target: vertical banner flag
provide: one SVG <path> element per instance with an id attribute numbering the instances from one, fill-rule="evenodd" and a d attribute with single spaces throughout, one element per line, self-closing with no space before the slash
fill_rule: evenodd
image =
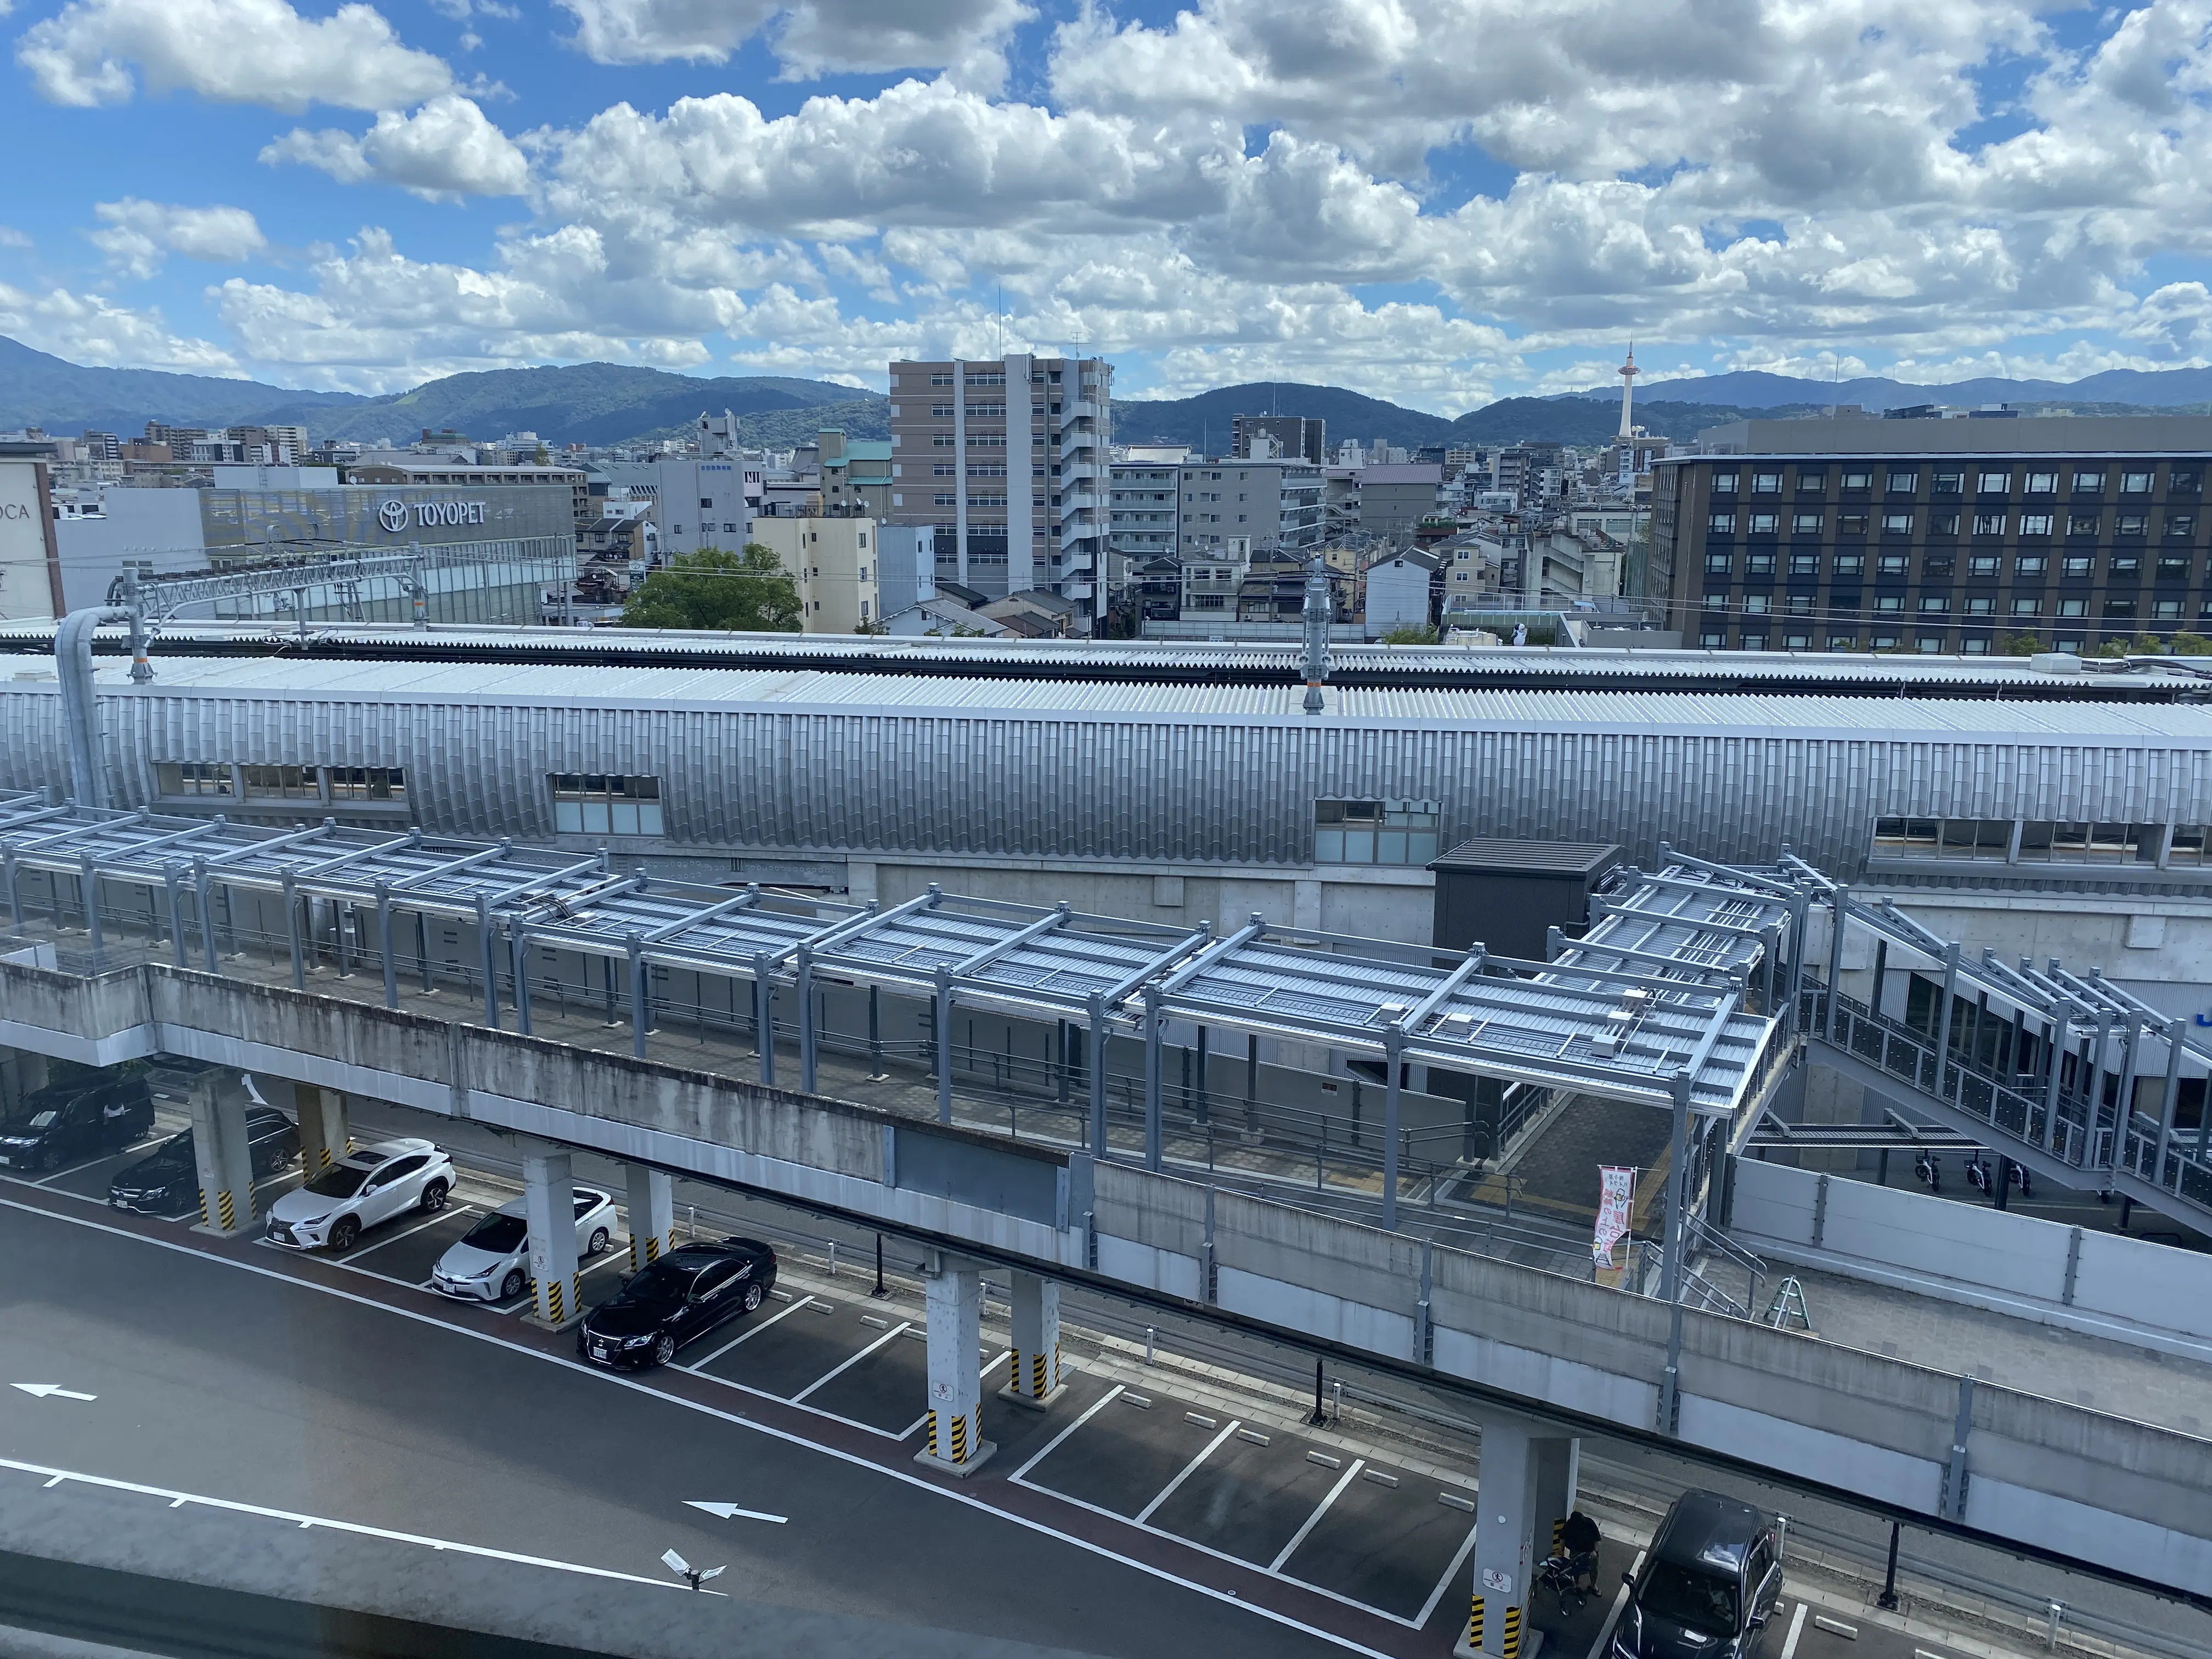
<path id="1" fill-rule="evenodd" d="M 1636 1170 L 1629 1167 L 1601 1166 L 1601 1191 L 1594 1241 L 1594 1257 L 1598 1265 L 1609 1268 L 1614 1267 L 1613 1247 L 1630 1230 L 1630 1216 Z"/>

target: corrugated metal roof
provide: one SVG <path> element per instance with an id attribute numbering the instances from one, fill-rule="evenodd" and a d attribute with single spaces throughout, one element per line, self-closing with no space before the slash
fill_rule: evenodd
<path id="1" fill-rule="evenodd" d="M 1322 716 L 1304 715 L 1300 687 L 955 678 L 809 671 L 163 657 L 143 695 L 240 696 L 313 701 L 688 708 L 976 719 L 1248 722 L 1298 728 L 1328 724 L 1595 731 L 1656 737 L 1687 732 L 1984 741 L 2089 740 L 2160 747 L 2212 748 L 2212 708 L 2195 706 L 1944 700 L 1644 691 L 1329 688 Z M 95 680 L 106 690 L 130 690 L 125 660 L 100 659 Z M 0 691 L 55 691 L 52 678 L 0 680 Z"/>

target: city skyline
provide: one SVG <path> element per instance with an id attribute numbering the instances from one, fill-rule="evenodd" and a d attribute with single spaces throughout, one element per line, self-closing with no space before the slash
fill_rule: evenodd
<path id="1" fill-rule="evenodd" d="M 600 359 L 707 374 L 793 374 L 882 390 L 889 361 L 1026 350 L 1112 357 L 1138 397 L 1268 378 L 1336 384 L 1435 411 L 1609 382 L 1632 330 L 1648 384 L 1734 368 L 1935 381 L 1991 373 L 2052 377 L 2203 362 L 2209 295 L 2199 238 L 2208 64 L 2204 19 L 2185 5 L 2048 15 L 1994 2 L 1921 14 L 1875 2 L 1809 18 L 1756 4 L 1657 19 L 1604 3 L 1280 9 L 1214 0 L 1193 10 L 969 0 L 889 14 L 865 0 L 689 9 L 665 0 L 574 0 L 526 10 L 494 0 L 402 0 L 332 9 L 283 0 L 16 0 L 5 15 L 8 136 L 38 167 L 0 219 L 0 331 L 76 362 L 249 376 L 289 385 L 383 392 L 466 369 Z"/>

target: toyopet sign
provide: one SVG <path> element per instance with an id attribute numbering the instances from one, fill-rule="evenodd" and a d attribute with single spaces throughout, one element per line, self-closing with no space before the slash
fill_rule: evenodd
<path id="1" fill-rule="evenodd" d="M 486 501 L 440 500 L 409 501 L 392 498 L 383 501 L 378 511 L 378 520 L 385 531 L 396 535 L 411 528 L 435 528 L 486 525 L 489 521 Z"/>
<path id="2" fill-rule="evenodd" d="M 31 458 L 0 457 L 0 621 L 51 619 L 56 615 L 49 568 L 46 514 L 42 507 L 37 462 Z"/>

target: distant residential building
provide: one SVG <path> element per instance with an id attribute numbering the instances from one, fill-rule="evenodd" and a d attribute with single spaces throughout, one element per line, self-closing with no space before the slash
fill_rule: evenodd
<path id="1" fill-rule="evenodd" d="M 847 634 L 883 623 L 887 615 L 882 588 L 886 544 L 878 538 L 874 520 L 851 518 L 761 518 L 755 520 L 750 541 L 769 547 L 797 583 L 802 605 L 804 631 L 811 634 Z M 911 533 L 896 534 L 890 542 L 906 566 L 892 581 L 902 599 L 919 592 L 917 573 L 911 568 L 918 541 Z"/>
<path id="2" fill-rule="evenodd" d="M 1366 465 L 1350 482 L 1348 528 L 1356 529 L 1387 545 L 1401 546 L 1413 544 L 1418 525 L 1444 509 L 1443 467 L 1435 462 Z"/>
<path id="3" fill-rule="evenodd" d="M 1301 459 L 1318 467 L 1327 461 L 1325 421 L 1316 416 L 1239 415 L 1233 417 L 1231 459 L 1242 460 L 1281 459 Z"/>
<path id="4" fill-rule="evenodd" d="M 891 520 L 930 526 L 935 533 L 938 575 L 994 596 L 1045 588 L 1075 604 L 1082 633 L 1092 632 L 1110 528 L 1111 363 L 1099 358 L 1070 359 L 1013 354 L 998 361 L 896 362 L 890 364 Z"/>
<path id="5" fill-rule="evenodd" d="M 1228 544 L 1242 539 L 1255 552 L 1300 552 L 1318 545 L 1324 538 L 1323 473 L 1320 467 L 1301 461 L 1190 461 L 1177 469 L 1176 552 L 1184 562 L 1213 557 Z"/>
<path id="6" fill-rule="evenodd" d="M 832 517 L 868 517 L 884 524 L 891 521 L 891 446 L 889 441 L 852 440 L 840 428 L 825 428 L 820 433 L 815 449 L 823 514 Z"/>
<path id="7" fill-rule="evenodd" d="M 1364 572 L 1363 623 L 1369 637 L 1375 638 L 1399 628 L 1425 628 L 1433 623 L 1438 561 L 1429 553 L 1406 550 L 1370 564 Z"/>

